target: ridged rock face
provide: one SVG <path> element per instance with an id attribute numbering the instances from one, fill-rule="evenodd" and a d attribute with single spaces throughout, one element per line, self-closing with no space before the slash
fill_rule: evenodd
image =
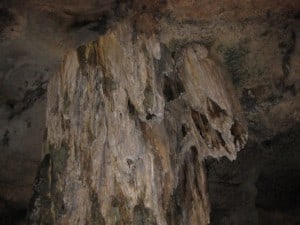
<path id="1" fill-rule="evenodd" d="M 173 52 L 160 41 L 160 36 L 156 34 L 148 34 L 137 32 L 131 23 L 124 21 L 96 41 L 69 52 L 65 59 L 60 72 L 51 79 L 48 88 L 46 157 L 45 161 L 37 180 L 37 188 L 30 216 L 30 224 L 89 224 L 110 225 L 114 224 L 155 225 L 208 225 L 210 209 L 207 191 L 206 174 L 203 161 L 207 156 L 235 158 L 238 151 L 244 146 L 247 139 L 247 131 L 239 110 L 239 105 L 233 94 L 224 72 L 209 56 L 208 50 L 201 44 L 188 44 Z"/>

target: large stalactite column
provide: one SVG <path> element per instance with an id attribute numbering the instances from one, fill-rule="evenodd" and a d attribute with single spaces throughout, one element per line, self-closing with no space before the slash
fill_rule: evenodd
<path id="1" fill-rule="evenodd" d="M 60 72 L 53 77 L 48 88 L 46 155 L 37 178 L 36 188 L 30 218 L 31 224 L 84 224 L 117 225 L 126 224 L 143 225 L 209 225 L 209 214 L 210 210 L 206 184 L 206 176 L 203 159 L 208 156 L 217 157 L 226 156 L 232 160 L 247 141 L 247 132 L 240 114 L 239 106 L 221 68 L 212 60 L 208 58 L 206 48 L 197 44 L 189 44 L 175 53 L 171 53 L 166 46 L 161 43 L 157 34 L 152 35 L 135 32 L 130 22 L 123 22 L 94 42 L 81 47 L 76 51 L 69 52 L 65 59 Z"/>

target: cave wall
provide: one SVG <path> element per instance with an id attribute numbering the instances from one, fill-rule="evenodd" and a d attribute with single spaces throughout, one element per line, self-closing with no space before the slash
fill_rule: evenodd
<path id="1" fill-rule="evenodd" d="M 208 174 L 209 195 L 211 203 L 212 215 L 212 219 L 211 224 L 241 224 L 276 225 L 294 225 L 299 224 L 300 220 L 299 189 L 300 168 L 299 163 L 300 158 L 299 149 L 299 123 L 290 129 L 272 138 L 261 143 L 250 144 L 240 153 L 236 161 L 230 162 L 224 158 L 218 161 L 209 158 L 206 163 Z"/>
<path id="2" fill-rule="evenodd" d="M 88 173 L 103 171 L 95 165 L 87 163 L 95 152 L 85 157 L 82 148 L 91 148 L 92 139 L 101 135 L 97 129 L 112 126 L 124 124 L 139 135 L 139 145 L 147 145 L 141 153 L 150 152 L 156 169 L 164 168 L 168 173 L 156 183 L 164 183 L 163 178 L 167 177 L 165 196 L 172 195 L 172 190 L 182 182 L 186 182 L 190 185 L 188 190 L 194 190 L 191 180 L 198 175 L 204 193 L 206 189 L 203 160 L 208 156 L 217 158 L 224 155 L 232 160 L 245 143 L 245 136 L 237 142 L 231 138 L 246 131 L 242 118 L 246 118 L 250 142 L 259 145 L 281 133 L 288 132 L 299 120 L 299 4 L 295 1 L 171 1 L 75 1 L 25 1 L 0 1 L 0 43 L 1 51 L 0 70 L 1 132 L 2 138 L 0 172 L 0 214 L 12 218 L 21 210 L 23 215 L 32 192 L 31 187 L 39 163 L 43 158 L 34 187 L 34 197 L 29 208 L 40 208 L 33 204 L 39 198 L 44 205 L 32 220 L 50 217 L 52 222 L 61 220 L 59 215 L 49 213 L 48 207 L 59 204 L 62 194 L 58 194 L 58 200 L 48 198 L 49 193 L 65 189 L 61 183 L 65 175 L 54 175 L 56 170 L 65 171 L 67 167 L 51 168 L 51 162 L 67 157 L 67 165 L 77 163 L 80 176 L 87 188 L 92 208 L 98 208 L 101 214 L 105 211 L 98 195 L 100 188 L 91 181 L 87 181 Z M 143 217 L 156 218 L 159 213 L 150 211 L 155 201 L 132 201 L 130 220 L 136 215 L 136 224 L 145 223 Z M 76 158 L 71 160 L 64 152 L 74 151 L 75 145 L 67 137 L 67 130 L 76 128 L 84 135 L 73 134 L 72 138 L 84 141 L 77 149 Z M 96 120 L 96 116 L 79 112 L 87 110 L 101 113 L 112 119 L 109 125 L 96 125 L 84 120 Z M 185 198 L 196 198 L 197 206 L 201 208 L 203 222 L 208 220 L 208 204 L 207 196 L 200 202 L 198 193 Z M 116 213 L 126 213 L 124 191 L 109 190 L 123 196 L 121 203 L 111 203 Z M 186 205 L 180 185 L 177 195 L 181 196 L 177 202 L 167 201 L 168 197 L 162 197 L 165 205 Z M 92 105 L 80 105 L 97 95 L 103 104 L 98 110 Z M 129 157 L 127 169 L 123 162 L 116 165 L 129 176 L 133 159 Z M 107 111 L 108 101 L 113 112 L 121 111 L 125 118 L 114 119 Z M 49 99 L 47 107 L 47 132 L 45 132 L 45 115 L 47 82 L 52 79 L 48 93 Z M 164 216 L 175 224 L 182 216 L 174 219 L 178 207 Z M 101 222 L 102 216 L 89 211 L 85 214 Z M 192 147 L 186 154 L 173 153 L 174 149 L 188 149 Z M 131 140 L 135 134 L 121 133 L 125 140 Z M 260 218 L 255 210 L 244 218 Z M 190 167 L 186 166 L 195 156 L 198 160 Z M 215 204 L 213 199 L 212 218 L 219 218 L 221 214 L 214 217 Z M 161 145 L 155 155 L 150 148 Z M 85 93 L 79 96 L 73 96 L 77 89 Z M 245 151 L 255 151 L 256 147 L 247 147 Z M 242 126 L 231 126 L 237 122 L 241 122 Z M 50 105 L 56 114 L 49 113 Z M 98 156 L 99 160 L 111 156 Z M 213 183 L 212 190 L 219 190 Z M 249 170 L 257 165 L 249 164 Z M 255 188 L 251 194 L 253 203 Z M 67 209 L 61 208 L 63 216 Z M 122 66 L 114 68 L 120 61 Z M 184 146 L 177 147 L 182 140 Z M 74 113 L 76 103 L 78 114 Z M 181 160 L 177 166 L 176 157 Z M 73 80 L 83 83 L 73 84 Z M 139 121 L 134 126 L 132 120 Z M 42 147 L 43 135 L 46 139 Z M 208 170 L 209 182 L 211 174 Z M 224 204 L 229 210 L 231 206 Z M 182 177 L 189 177 L 188 181 Z"/>
<path id="3" fill-rule="evenodd" d="M 38 166 L 41 160 L 43 136 L 45 128 L 46 91 L 49 74 L 40 68 L 29 64 L 18 67 L 14 66 L 5 73 L 1 74 L 0 91 L 0 138 L 0 153 L 1 151 L 0 163 L 0 224 L 9 224 L 18 217 L 19 212 L 25 217 L 28 206 L 28 203 L 32 195 L 32 187 Z"/>
<path id="4" fill-rule="evenodd" d="M 223 60 L 231 65 L 239 58 L 242 67 L 230 67 L 233 80 L 245 115 L 247 119 L 249 132 L 249 143 L 234 162 L 230 162 L 224 158 L 219 161 L 208 159 L 207 163 L 209 190 L 212 212 L 212 224 L 281 224 L 286 225 L 299 223 L 299 182 L 299 124 L 299 61 L 300 57 L 299 34 L 299 26 L 297 20 L 277 19 L 266 22 L 271 24 L 262 35 L 246 35 L 251 39 L 248 43 L 249 48 L 244 49 L 237 58 L 224 54 Z M 253 63 L 262 61 L 265 69 L 259 76 L 253 76 L 253 70 L 258 66 Z M 256 33 L 260 29 L 250 29 Z M 270 36 L 265 40 L 265 34 Z M 255 46 L 261 46 L 257 50 Z M 268 67 L 268 61 L 272 63 Z M 238 79 L 234 79 L 236 73 Z M 254 60 L 257 56 L 259 60 Z"/>

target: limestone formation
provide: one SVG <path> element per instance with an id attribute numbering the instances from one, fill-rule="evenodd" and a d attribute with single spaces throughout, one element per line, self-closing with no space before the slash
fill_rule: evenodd
<path id="1" fill-rule="evenodd" d="M 202 161 L 208 156 L 235 158 L 238 151 L 245 145 L 247 138 L 247 130 L 242 117 L 238 101 L 233 94 L 225 73 L 215 61 L 209 58 L 208 51 L 203 45 L 191 44 L 177 51 L 174 58 L 168 48 L 161 43 L 157 35 L 148 36 L 142 33 L 134 33 L 132 24 L 125 20 L 114 29 L 102 36 L 96 41 L 81 47 L 76 51 L 70 51 L 66 57 L 60 71 L 50 81 L 48 88 L 46 152 L 51 155 L 50 182 L 51 188 L 46 195 L 50 195 L 51 203 L 49 217 L 43 217 L 41 224 L 45 224 L 49 221 L 54 224 L 155 224 L 159 225 L 176 224 L 209 224 L 209 202 L 207 196 L 206 172 Z"/>
<path id="2" fill-rule="evenodd" d="M 273 178 L 284 177 L 282 182 L 274 182 L 275 186 L 297 178 L 297 154 L 293 149 L 286 153 L 287 162 L 282 164 L 279 158 L 286 154 L 274 153 L 271 147 L 278 134 L 287 134 L 299 125 L 299 58 L 299 5 L 295 0 L 279 1 L 260 0 L 244 1 L 144 0 L 140 1 L 48 0 L 42 1 L 0 0 L 0 134 L 2 138 L 0 148 L 0 222 L 8 225 L 21 223 L 27 210 L 27 224 L 34 225 L 94 224 L 103 225 L 197 225 L 260 225 L 277 217 L 279 212 L 267 211 L 282 209 L 270 207 L 270 202 L 288 205 L 291 201 L 279 199 L 269 200 L 278 193 L 290 197 L 287 193 L 272 189 Z M 287 145 L 294 145 L 294 138 L 287 138 Z M 244 149 L 241 158 L 232 163 Z M 267 157 L 269 147 L 274 154 Z M 297 217 L 288 220 L 297 223 Z M 288 167 L 282 172 L 279 166 Z M 261 194 L 271 190 L 268 196 Z M 297 188 L 297 183 L 290 186 Z"/>

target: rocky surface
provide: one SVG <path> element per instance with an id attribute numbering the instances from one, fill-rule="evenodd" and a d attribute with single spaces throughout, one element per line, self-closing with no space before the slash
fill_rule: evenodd
<path id="1" fill-rule="evenodd" d="M 18 223 L 18 215 L 23 218 L 32 192 L 31 188 L 40 160 L 44 158 L 35 182 L 30 218 L 31 223 L 82 224 L 179 224 L 208 224 L 211 198 L 211 224 L 272 224 L 275 219 L 297 223 L 297 206 L 270 208 L 270 203 L 278 191 L 272 189 L 272 180 L 284 180 L 273 185 L 287 187 L 285 183 L 298 179 L 299 169 L 294 162 L 297 158 L 296 147 L 288 148 L 284 145 L 298 146 L 290 139 L 283 138 L 283 147 L 267 155 L 268 145 L 273 146 L 279 134 L 298 135 L 295 131 L 299 123 L 299 4 L 295 1 L 195 1 L 191 0 L 149 1 L 34 1 L 6 0 L 0 2 L 0 88 L 1 145 L 0 182 L 0 221 L 5 224 Z M 234 163 L 222 159 L 218 161 L 203 159 L 225 157 L 233 161 L 247 139 L 247 126 L 249 133 L 249 144 Z M 274 205 L 293 205 L 287 192 L 280 192 L 284 199 L 274 199 Z M 46 90 L 48 94 L 46 133 L 45 126 Z M 266 191 L 270 189 L 270 197 L 262 197 Z M 299 188 L 297 183 L 291 183 L 291 189 Z M 286 165 L 279 159 L 286 156 Z M 287 150 L 286 155 L 281 152 L 286 148 L 295 150 Z M 45 139 L 43 153 L 42 148 L 43 135 Z M 52 78 L 47 91 L 47 82 Z"/>
<path id="2" fill-rule="evenodd" d="M 124 22 L 95 42 L 79 48 L 77 52 L 73 51 L 66 57 L 60 73 L 53 77 L 48 87 L 47 124 L 47 151 L 51 156 L 50 181 L 51 187 L 44 195 L 50 195 L 52 210 L 48 218 L 42 219 L 42 224 L 51 219 L 54 224 L 90 223 L 105 224 L 209 224 L 209 205 L 207 197 L 206 177 L 202 159 L 208 156 L 218 157 L 223 156 L 233 159 L 247 141 L 247 130 L 239 110 L 239 105 L 222 70 L 208 55 L 208 51 L 204 46 L 197 44 L 188 45 L 176 52 L 174 58 L 168 48 L 163 46 L 156 35 L 148 37 L 143 33 L 134 33 L 132 24 Z"/>
<path id="3" fill-rule="evenodd" d="M 83 10 L 81 14 L 71 6 L 75 3 L 59 1 L 55 2 L 51 1 L 10 1 L 2 0 L 0 4 L 0 109 L 0 207 L 0 224 L 8 225 L 25 216 L 29 201 L 33 193 L 32 188 L 36 172 L 43 156 L 42 151 L 42 145 L 45 128 L 46 94 L 48 80 L 59 67 L 66 49 L 75 47 L 82 43 L 96 39 L 100 31 L 104 29 L 97 21 L 106 9 L 101 2 L 94 5 L 86 1 L 81 3 L 77 2 L 76 6 Z M 96 12 L 92 9 L 98 4 Z M 99 28 L 95 32 L 94 27 Z"/>

